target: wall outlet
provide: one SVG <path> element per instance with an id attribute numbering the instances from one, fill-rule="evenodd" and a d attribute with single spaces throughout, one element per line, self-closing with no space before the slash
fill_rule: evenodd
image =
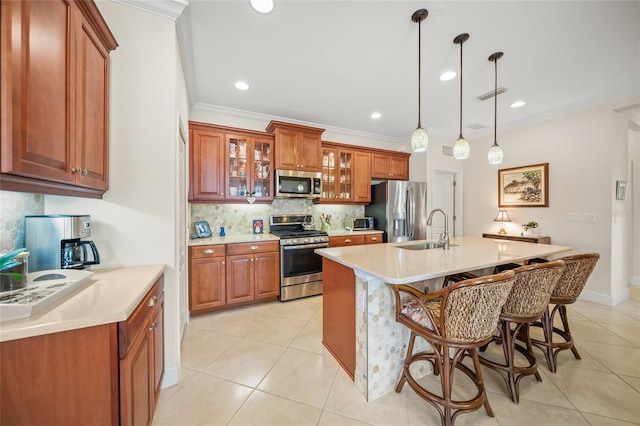
<path id="1" fill-rule="evenodd" d="M 581 222 L 582 218 L 581 214 L 579 213 L 568 213 L 568 222 L 572 223 L 576 223 Z"/>
<path id="2" fill-rule="evenodd" d="M 596 214 L 594 213 L 582 213 L 582 222 L 587 223 L 595 223 L 596 221 Z"/>

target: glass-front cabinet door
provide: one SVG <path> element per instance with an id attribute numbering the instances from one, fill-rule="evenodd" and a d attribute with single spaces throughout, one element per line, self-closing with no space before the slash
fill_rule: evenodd
<path id="1" fill-rule="evenodd" d="M 351 151 L 329 148 L 323 148 L 322 169 L 322 196 L 320 201 L 338 203 L 352 201 L 353 194 L 352 187 L 352 182 L 353 178 L 352 169 L 353 152 Z"/>
<path id="2" fill-rule="evenodd" d="M 243 200 L 250 196 L 254 196 L 256 200 L 273 200 L 272 186 L 273 178 L 272 162 L 273 148 L 273 140 L 266 138 L 259 138 L 235 135 L 226 135 L 226 153 L 228 162 L 226 170 L 227 176 L 227 184 L 225 198 L 232 200 Z"/>
<path id="3" fill-rule="evenodd" d="M 323 148 L 322 153 L 323 156 L 322 161 L 322 187 L 321 200 L 332 200 L 336 198 L 337 189 L 336 174 L 336 164 L 338 164 L 337 158 L 338 158 L 337 150 Z"/>

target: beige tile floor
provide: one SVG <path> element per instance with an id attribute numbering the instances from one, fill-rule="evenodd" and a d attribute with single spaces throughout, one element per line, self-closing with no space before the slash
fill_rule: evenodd
<path id="1" fill-rule="evenodd" d="M 187 327 L 182 346 L 182 367 L 178 384 L 162 390 L 153 425 L 332 425 L 437 425 L 441 422 L 435 409 L 421 399 L 406 385 L 400 394 L 394 392 L 367 403 L 354 388 L 353 383 L 321 344 L 322 328 L 322 296 L 282 303 L 277 302 L 243 309 L 194 317 Z M 580 301 L 569 308 L 570 323 L 582 360 L 574 359 L 570 351 L 560 352 L 558 373 L 550 373 L 540 352 L 536 350 L 543 381 L 538 383 L 532 376 L 523 378 L 520 384 L 521 402 L 516 405 L 508 398 L 502 379 L 494 372 L 483 369 L 489 398 L 495 417 L 488 417 L 484 410 L 459 415 L 456 425 L 619 425 L 640 424 L 640 301 L 628 300 L 613 308 Z M 463 374 L 455 383 L 456 392 L 462 394 L 471 390 Z M 439 382 L 432 375 L 421 379 L 425 386 L 438 386 Z M 498 345 L 491 345 L 489 352 L 499 350 Z"/>

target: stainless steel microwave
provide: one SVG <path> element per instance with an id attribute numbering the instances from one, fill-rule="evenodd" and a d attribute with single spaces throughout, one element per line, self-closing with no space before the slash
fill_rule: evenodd
<path id="1" fill-rule="evenodd" d="M 275 196 L 278 198 L 319 198 L 321 195 L 321 182 L 322 172 L 316 172 L 296 171 L 288 170 L 276 170 L 276 191 Z"/>
<path id="2" fill-rule="evenodd" d="M 353 230 L 374 230 L 374 221 L 373 217 L 349 217 L 345 219 L 344 223 L 345 228 L 349 228 Z"/>

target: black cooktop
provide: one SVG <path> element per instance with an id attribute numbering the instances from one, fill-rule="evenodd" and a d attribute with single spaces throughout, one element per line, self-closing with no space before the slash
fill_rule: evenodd
<path id="1" fill-rule="evenodd" d="M 326 236 L 329 234 L 326 232 L 316 230 L 312 230 L 306 231 L 302 229 L 298 230 L 273 230 L 272 228 L 271 233 L 279 237 L 284 238 L 297 237 L 322 236 Z"/>

